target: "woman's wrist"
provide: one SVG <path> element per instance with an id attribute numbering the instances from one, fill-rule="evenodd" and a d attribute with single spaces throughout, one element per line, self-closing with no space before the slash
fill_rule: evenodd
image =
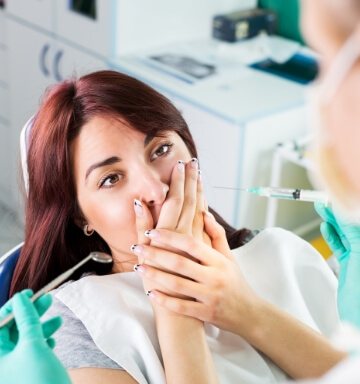
<path id="1" fill-rule="evenodd" d="M 273 305 L 259 298 L 254 300 L 252 304 L 249 309 L 249 316 L 244 316 L 246 319 L 246 324 L 242 326 L 244 333 L 240 335 L 245 339 L 251 344 L 255 346 L 261 346 L 267 339 L 267 334 L 271 331 L 271 327 L 272 321 L 269 320 L 274 316 L 274 309 Z"/>
<path id="2" fill-rule="evenodd" d="M 153 311 L 154 311 L 155 320 L 157 325 L 161 323 L 162 324 L 166 323 L 177 324 L 191 324 L 200 328 L 204 328 L 204 324 L 201 320 L 191 317 L 183 315 L 176 313 L 157 304 L 152 302 Z"/>
<path id="3" fill-rule="evenodd" d="M 244 300 L 238 300 L 238 306 L 232 314 L 225 317 L 234 320 L 228 324 L 220 324 L 220 327 L 240 336 L 249 342 L 256 339 L 257 340 L 262 338 L 263 330 L 263 322 L 266 315 L 268 303 L 255 295 L 244 305 Z"/>

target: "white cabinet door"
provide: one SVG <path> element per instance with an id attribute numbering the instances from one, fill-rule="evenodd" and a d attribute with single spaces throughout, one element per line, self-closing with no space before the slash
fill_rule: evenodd
<path id="1" fill-rule="evenodd" d="M 9 69 L 10 116 L 11 136 L 8 141 L 8 145 L 6 152 L 10 160 L 10 178 L 8 182 L 11 186 L 12 207 L 20 213 L 21 211 L 20 204 L 21 200 L 18 183 L 19 157 L 19 140 L 20 132 L 24 124 L 27 120 L 36 110 L 42 95 L 46 87 L 55 81 L 52 76 L 52 56 L 54 55 L 53 40 L 48 38 L 46 34 L 45 35 L 16 21 L 8 19 L 8 48 Z"/>
<path id="2" fill-rule="evenodd" d="M 7 20 L 4 15 L 3 11 L 0 11 L 0 83 L 6 83 L 7 81 L 7 44 L 6 37 L 7 33 L 6 28 L 6 24 Z"/>
<path id="3" fill-rule="evenodd" d="M 7 55 L 7 50 L 5 45 L 1 45 L 0 43 L 0 83 L 2 83 L 4 84 L 8 82 L 8 71 L 7 66 L 8 68 Z"/>
<path id="4" fill-rule="evenodd" d="M 6 121 L 10 120 L 9 119 L 9 94 L 8 85 L 0 81 L 0 119 Z M 0 135 L 0 141 L 4 140 L 3 139 Z"/>
<path id="5" fill-rule="evenodd" d="M 54 71 L 54 75 L 57 81 L 62 80 L 69 77 L 74 76 L 78 77 L 87 73 L 108 68 L 106 62 L 100 59 L 95 56 L 85 53 L 81 50 L 76 49 L 63 43 L 58 42 L 56 48 L 53 67 Z"/>
<path id="6" fill-rule="evenodd" d="M 8 69 L 7 52 L 6 29 L 6 19 L 2 11 L 0 11 L 0 118 L 8 121 L 8 107 L 9 109 L 8 100 Z"/>
<path id="7" fill-rule="evenodd" d="M 4 13 L 4 11 L 0 9 L 0 45 L 5 44 L 6 32 L 6 28 L 5 23 L 6 19 Z"/>
<path id="8" fill-rule="evenodd" d="M 10 163 L 12 160 L 9 156 L 8 146 L 11 139 L 10 136 L 11 131 L 9 126 L 7 122 L 0 117 L 0 134 L 1 138 L 0 143 L 0 201 L 7 203 L 9 202 L 11 194 L 11 186 L 10 182 L 11 178 Z"/>
<path id="9" fill-rule="evenodd" d="M 11 104 L 10 108 L 11 112 L 11 124 L 13 128 L 14 138 L 18 139 L 21 128 L 25 122 L 36 110 L 41 96 L 48 85 L 55 82 L 53 75 L 53 58 L 55 51 L 54 40 L 39 32 L 22 24 L 12 20 L 8 20 L 8 57 L 10 65 L 9 68 L 10 92 Z"/>
<path id="10" fill-rule="evenodd" d="M 48 37 L 47 35 L 13 20 L 9 20 L 8 30 L 9 42 L 9 59 L 12 65 L 9 67 L 10 111 L 11 137 L 7 151 L 11 159 L 11 178 L 10 182 L 12 186 L 14 199 L 13 203 L 16 209 L 19 210 L 18 184 L 16 179 L 18 162 L 20 132 L 27 119 L 35 113 L 46 88 L 50 85 L 73 75 L 80 75 L 93 70 L 105 68 L 105 63 L 98 59 Z"/>
<path id="11" fill-rule="evenodd" d="M 52 31 L 54 23 L 54 0 L 10 0 L 6 2 L 6 6 L 9 13 L 38 26 L 48 31 Z"/>
<path id="12" fill-rule="evenodd" d="M 8 152 L 7 148 L 11 140 L 10 137 L 10 130 L 8 118 L 9 118 L 9 95 L 8 84 L 7 61 L 6 23 L 6 19 L 2 10 L 0 10 L 0 200 L 6 202 L 8 201 L 11 188 L 9 184 L 10 174 L 10 159 L 8 156 Z"/>
<path id="13" fill-rule="evenodd" d="M 112 29 L 112 24 L 114 21 L 113 8 L 114 2 L 109 0 L 102 1 L 96 0 L 87 3 L 93 3 L 93 13 L 90 9 L 86 9 L 86 3 L 72 0 L 57 0 L 53 3 L 56 8 L 56 34 L 60 37 L 72 42 L 86 50 L 104 57 L 110 57 L 113 44 L 113 39 L 115 39 L 114 32 Z M 79 9 L 76 9 L 76 4 L 79 4 Z"/>

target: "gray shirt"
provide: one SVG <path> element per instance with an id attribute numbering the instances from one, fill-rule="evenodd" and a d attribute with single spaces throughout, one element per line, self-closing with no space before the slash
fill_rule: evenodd
<path id="1" fill-rule="evenodd" d="M 67 369 L 90 367 L 116 369 L 122 369 L 119 365 L 103 353 L 100 350 L 95 344 L 87 330 L 83 324 L 66 305 L 63 304 L 60 300 L 53 296 L 53 304 L 43 317 L 46 319 L 56 316 L 61 316 L 63 320 L 62 326 L 54 335 L 56 343 L 54 351 L 58 358 Z"/>

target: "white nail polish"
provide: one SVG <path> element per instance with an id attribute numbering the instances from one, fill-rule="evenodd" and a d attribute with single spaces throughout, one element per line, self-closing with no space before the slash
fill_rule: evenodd
<path id="1" fill-rule="evenodd" d="M 142 216 L 143 214 L 143 209 L 142 205 L 140 201 L 136 199 L 134 199 L 134 209 L 137 216 Z"/>
<path id="2" fill-rule="evenodd" d="M 196 158 L 192 158 L 191 161 L 191 167 L 195 169 L 198 169 L 198 160 Z"/>
<path id="3" fill-rule="evenodd" d="M 180 172 L 183 173 L 185 168 L 185 163 L 181 160 L 179 160 L 177 164 L 177 167 Z"/>
<path id="4" fill-rule="evenodd" d="M 154 238 L 159 237 L 159 232 L 155 230 L 146 230 L 144 233 L 145 236 L 149 238 Z"/>

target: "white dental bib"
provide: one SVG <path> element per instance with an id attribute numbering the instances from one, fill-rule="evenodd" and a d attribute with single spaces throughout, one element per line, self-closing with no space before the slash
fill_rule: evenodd
<path id="1" fill-rule="evenodd" d="M 134 272 L 102 276 L 88 276 L 65 286 L 56 293 L 56 297 L 72 310 L 75 315 L 82 321 L 99 349 L 122 367 L 141 384 L 145 383 L 158 384 L 166 383 L 159 346 L 157 338 L 152 308 L 148 298 L 145 294 L 140 276 Z M 339 322 L 336 306 L 336 294 L 337 280 L 323 259 L 309 244 L 287 231 L 276 228 L 264 230 L 246 245 L 233 251 L 247 281 L 260 296 L 286 311 L 326 336 L 330 335 L 337 329 Z M 221 383 L 227 384 L 236 383 L 274 383 L 284 381 L 287 377 L 284 372 L 240 337 L 206 324 L 207 339 Z"/>

